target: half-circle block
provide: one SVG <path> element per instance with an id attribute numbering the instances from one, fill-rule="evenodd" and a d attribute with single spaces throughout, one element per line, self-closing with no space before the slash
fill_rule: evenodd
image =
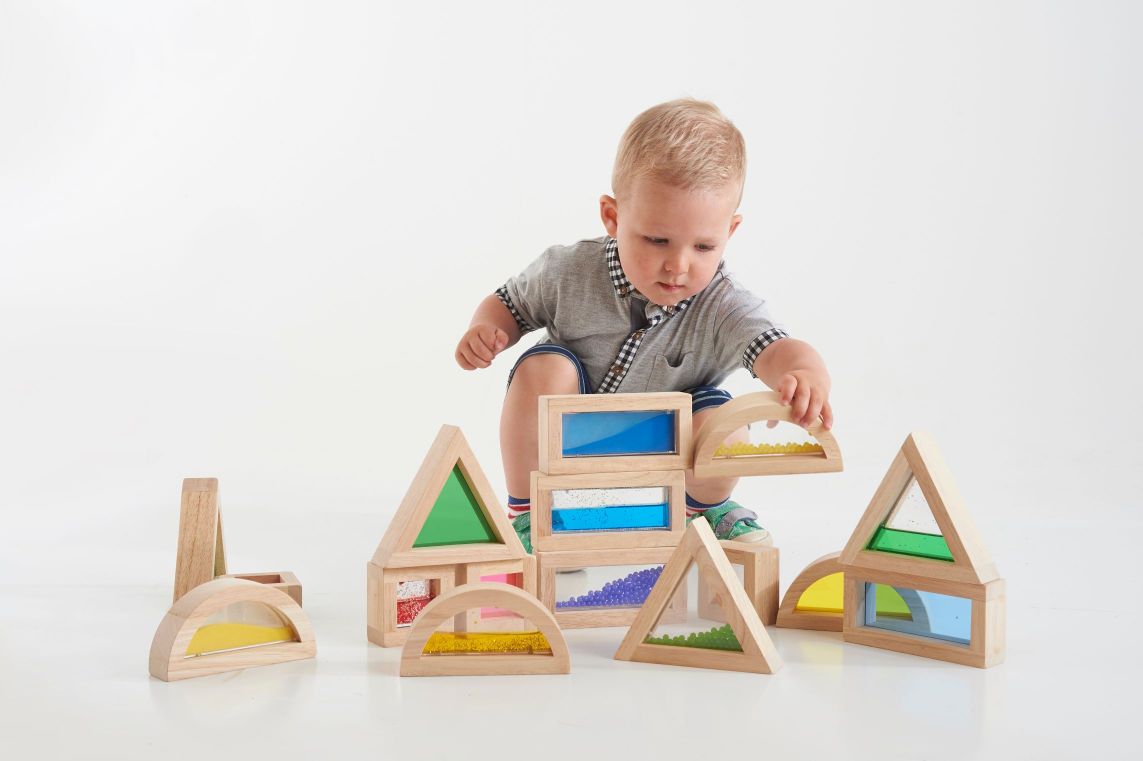
<path id="1" fill-rule="evenodd" d="M 757 392 L 740 396 L 723 405 L 708 417 L 695 437 L 693 469 L 695 477 L 748 476 L 835 472 L 843 469 L 840 449 L 834 437 L 819 420 L 805 429 L 821 446 L 822 452 L 768 455 L 764 456 L 715 457 L 714 452 L 732 432 L 749 423 L 770 420 L 791 422 L 792 408 L 782 404 L 778 392 Z"/>
<path id="2" fill-rule="evenodd" d="M 442 676 L 548 674 L 570 674 L 570 657 L 566 642 L 552 613 L 534 597 L 515 587 L 495 582 L 477 582 L 459 586 L 435 598 L 417 617 L 402 650 L 400 676 Z M 482 654 L 424 655 L 423 651 L 431 635 L 445 622 L 473 608 L 499 608 L 518 615 L 535 626 L 548 644 L 552 654 Z"/>
<path id="3" fill-rule="evenodd" d="M 151 675 L 165 682 L 315 657 L 316 644 L 310 623 L 302 608 L 286 593 L 253 581 L 231 578 L 218 578 L 195 587 L 174 603 L 161 622 L 154 636 L 150 650 L 149 665 Z M 188 649 L 197 631 L 215 614 L 231 605 L 244 602 L 264 604 L 277 614 L 292 631 L 293 641 L 245 647 L 207 654 L 187 656 Z"/>
<path id="4" fill-rule="evenodd" d="M 836 612 L 798 610 L 798 603 L 802 596 L 811 585 L 830 575 L 844 571 L 840 559 L 840 552 L 834 552 L 821 557 L 812 562 L 796 577 L 787 590 L 779 608 L 776 623 L 778 627 L 840 632 L 843 628 L 843 614 L 840 610 Z"/>

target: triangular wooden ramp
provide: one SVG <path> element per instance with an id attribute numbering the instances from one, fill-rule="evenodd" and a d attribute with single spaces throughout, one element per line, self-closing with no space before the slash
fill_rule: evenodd
<path id="1" fill-rule="evenodd" d="M 705 520 L 697 519 L 692 521 L 679 545 L 669 560 L 614 656 L 615 660 L 621 660 L 771 674 L 781 667 L 781 658 L 744 590 L 723 550 Z M 732 630 L 740 651 L 668 644 L 655 644 L 646 642 L 662 616 L 679 585 L 685 584 L 692 564 L 697 566 L 703 579 L 725 603 L 721 611 Z"/>

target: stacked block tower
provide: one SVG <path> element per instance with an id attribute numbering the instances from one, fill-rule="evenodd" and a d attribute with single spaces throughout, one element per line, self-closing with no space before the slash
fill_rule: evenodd
<path id="1" fill-rule="evenodd" d="M 531 475 L 531 539 L 538 570 L 537 588 L 541 603 L 553 613 L 561 627 L 630 626 L 686 529 L 685 472 L 691 465 L 691 397 L 684 393 L 651 393 L 647 394 L 546 396 L 540 398 L 539 435 L 539 470 Z M 565 578 L 556 571 L 575 568 L 599 569 L 586 576 L 594 582 L 569 594 Z M 685 588 L 670 602 L 676 612 L 685 612 Z M 582 587 L 584 576 L 575 574 Z"/>

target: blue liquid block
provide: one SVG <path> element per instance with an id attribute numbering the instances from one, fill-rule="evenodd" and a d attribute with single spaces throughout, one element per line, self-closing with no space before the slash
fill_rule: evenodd
<path id="1" fill-rule="evenodd" d="M 568 413 L 562 415 L 562 452 L 564 457 L 669 454 L 676 452 L 675 431 L 675 413 L 671 411 L 616 411 L 612 412 Z"/>
<path id="2" fill-rule="evenodd" d="M 878 615 L 876 603 L 876 588 L 881 585 L 866 582 L 865 624 L 871 627 L 964 645 L 970 645 L 972 603 L 969 599 L 900 587 L 893 587 L 909 608 L 913 620 L 907 620 L 899 616 Z"/>
<path id="3" fill-rule="evenodd" d="M 581 532 L 596 532 L 669 529 L 669 507 L 665 502 L 661 504 L 552 509 L 552 533 Z"/>
<path id="4" fill-rule="evenodd" d="M 600 590 L 593 590 L 579 596 L 556 602 L 556 609 L 614 608 L 641 607 L 663 571 L 663 565 L 634 572 L 624 577 L 607 583 Z"/>

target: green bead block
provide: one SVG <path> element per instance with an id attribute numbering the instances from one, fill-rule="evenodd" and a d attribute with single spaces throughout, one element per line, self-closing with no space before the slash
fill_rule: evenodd
<path id="1" fill-rule="evenodd" d="M 707 631 L 674 636 L 669 635 L 645 637 L 644 643 L 651 644 L 742 652 L 742 648 L 731 626 L 727 624 Z"/>

